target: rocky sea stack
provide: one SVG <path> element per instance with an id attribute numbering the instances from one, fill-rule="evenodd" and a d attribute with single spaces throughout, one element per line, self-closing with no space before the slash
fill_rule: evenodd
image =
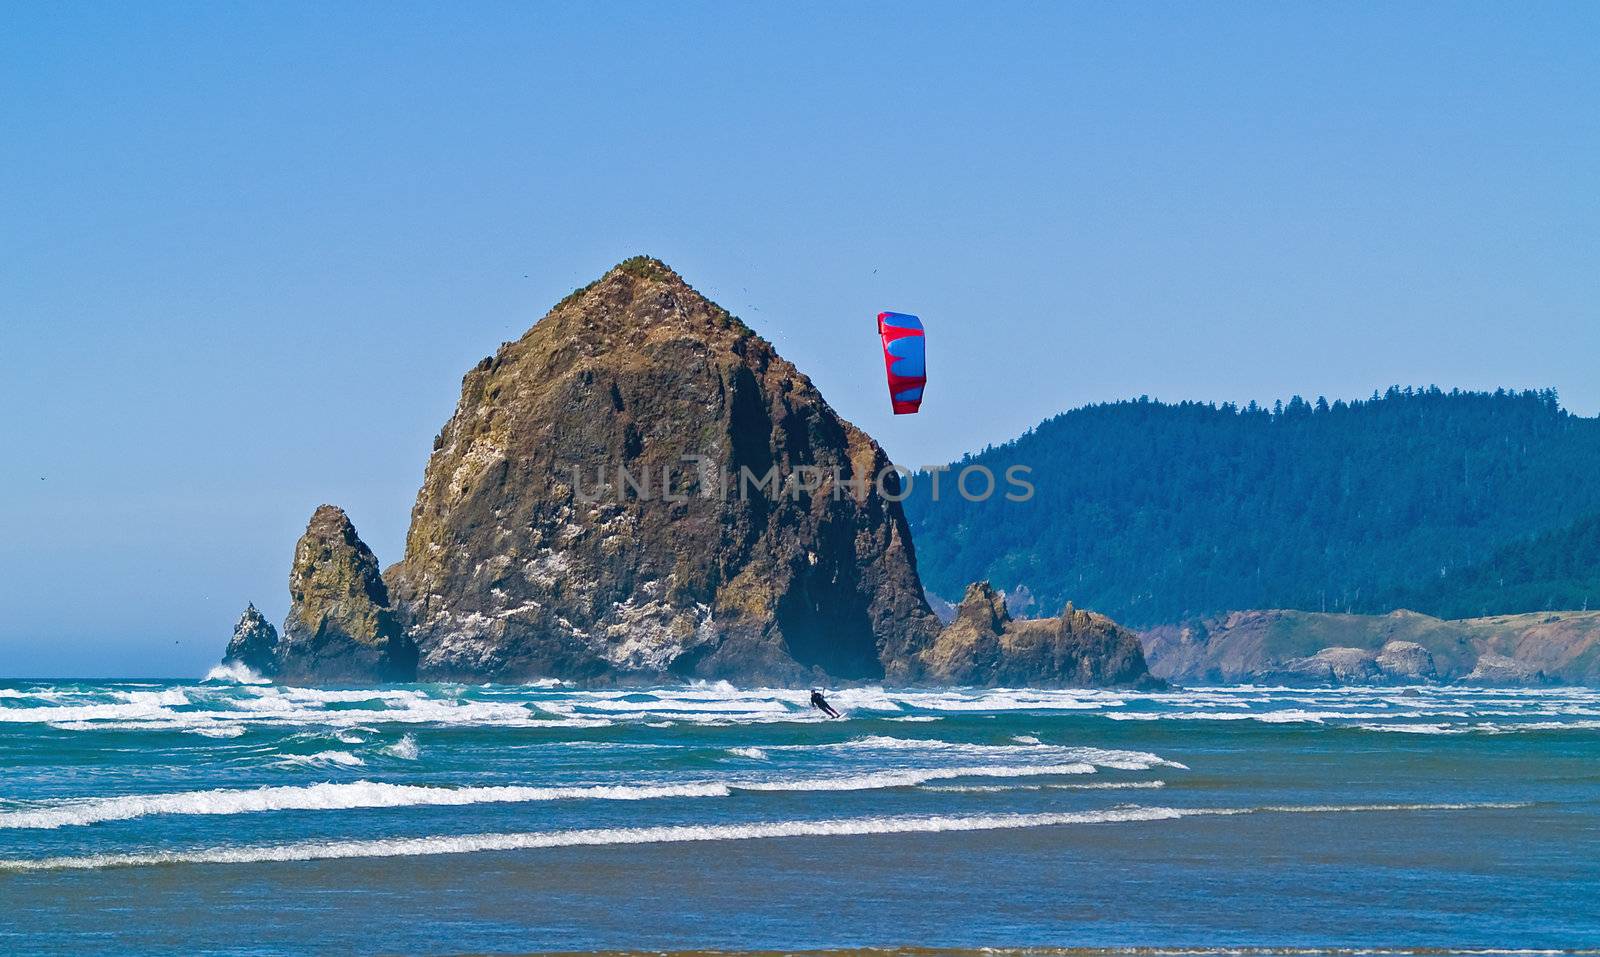
<path id="1" fill-rule="evenodd" d="M 223 660 L 224 664 L 240 665 L 259 676 L 276 674 L 279 637 L 277 630 L 251 602 L 241 616 L 225 652 Z"/>
<path id="2" fill-rule="evenodd" d="M 896 476 L 881 446 L 834 412 L 807 378 L 745 324 L 702 296 L 662 262 L 641 257 L 625 261 L 562 301 L 527 332 L 466 373 L 457 410 L 436 438 L 412 515 L 404 557 L 379 577 L 376 561 L 338 508 L 320 508 L 297 549 L 291 584 L 294 605 L 269 673 L 289 682 L 394 679 L 514 681 L 550 677 L 590 682 L 698 678 L 795 685 L 828 679 L 942 683 L 1089 684 L 1132 682 L 1146 676 L 1137 642 L 1107 619 L 1070 610 L 1062 619 L 978 626 L 967 608 L 945 636 L 923 593 Z"/>
<path id="3" fill-rule="evenodd" d="M 516 679 L 538 676 L 587 679 L 638 674 L 802 683 L 825 675 L 849 679 L 908 678 L 913 653 L 938 630 L 916 574 L 909 530 L 900 506 L 869 486 L 864 497 L 836 493 L 835 480 L 870 482 L 889 460 L 874 440 L 835 414 L 809 380 L 759 336 L 656 260 L 636 257 L 568 297 L 516 342 L 508 343 L 466 375 L 457 411 L 438 436 L 412 516 L 404 560 L 387 574 L 421 652 L 420 672 L 426 677 Z M 740 475 L 793 477 L 802 466 L 826 477 L 815 490 L 740 495 Z M 699 481 L 700 462 L 719 478 Z"/>
<path id="4" fill-rule="evenodd" d="M 936 641 L 919 655 L 920 670 L 929 680 L 943 684 L 995 686 L 1092 686 L 1149 682 L 1139 636 L 1101 615 L 1075 609 L 1070 603 L 1058 618 L 1012 619 L 1004 597 L 987 582 L 978 582 L 968 588 L 952 622 L 942 630 Z"/>
<path id="5" fill-rule="evenodd" d="M 374 555 L 357 534 L 347 515 L 337 507 L 326 505 L 317 508 L 295 550 L 290 579 L 291 606 L 272 675 L 288 682 L 331 682 L 373 680 L 409 680 L 415 676 L 416 650 L 396 614 L 389 606 L 388 593 Z"/>

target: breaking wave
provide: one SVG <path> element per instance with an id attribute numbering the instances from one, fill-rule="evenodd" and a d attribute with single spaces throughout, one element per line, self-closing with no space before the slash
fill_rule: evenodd
<path id="1" fill-rule="evenodd" d="M 1513 803 L 1437 804 L 1290 805 L 1236 808 L 1188 808 L 1128 806 L 1090 811 L 1037 814 L 1012 813 L 957 816 L 905 816 L 789 821 L 737 824 L 607 828 L 290 843 L 286 844 L 0 860 L 0 871 L 78 870 L 188 863 L 237 864 L 442 855 L 564 847 L 728 841 L 799 837 L 852 836 L 1021 829 L 1053 826 L 1162 821 L 1199 816 L 1225 816 L 1264 813 L 1355 813 L 1465 810 L 1520 807 Z"/>
<path id="2" fill-rule="evenodd" d="M 42 802 L 30 808 L 0 811 L 0 829 L 56 829 L 160 815 L 229 815 L 278 811 L 447 806 L 568 800 L 636 800 L 730 796 L 734 792 L 830 792 L 915 787 L 929 782 L 965 778 L 1014 778 L 1094 773 L 1094 766 L 1080 763 L 1016 767 L 994 766 L 908 769 L 864 773 L 756 780 L 731 778 L 677 783 L 612 785 L 447 787 L 393 784 L 363 780 L 344 783 L 327 782 L 302 786 L 272 786 L 253 789 L 222 789 Z M 325 752 L 316 756 L 292 756 L 309 764 L 343 752 Z"/>
<path id="3" fill-rule="evenodd" d="M 532 786 L 445 787 L 391 784 L 364 780 L 347 783 L 322 783 L 304 786 L 277 786 L 246 790 L 219 789 L 154 795 L 131 795 L 70 801 L 23 810 L 0 811 L 0 829 L 52 829 L 134 819 L 153 815 L 226 815 L 295 810 L 341 810 L 571 800 L 645 800 L 654 798 L 728 796 L 729 787 L 715 783 L 639 786 L 536 787 Z"/>

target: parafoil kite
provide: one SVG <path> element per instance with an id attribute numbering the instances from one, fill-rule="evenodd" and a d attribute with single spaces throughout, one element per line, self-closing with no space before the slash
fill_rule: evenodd
<path id="1" fill-rule="evenodd" d="M 878 316 L 878 328 L 883 347 L 889 391 L 894 415 L 917 413 L 920 406 L 926 380 L 924 331 L 920 319 L 913 315 L 882 311 Z"/>

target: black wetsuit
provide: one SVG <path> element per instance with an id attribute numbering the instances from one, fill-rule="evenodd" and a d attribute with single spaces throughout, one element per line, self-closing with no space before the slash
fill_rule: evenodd
<path id="1" fill-rule="evenodd" d="M 839 713 L 829 704 L 823 696 L 820 691 L 813 691 L 811 695 L 810 702 L 812 706 L 817 708 L 829 716 L 835 718 L 839 717 Z"/>

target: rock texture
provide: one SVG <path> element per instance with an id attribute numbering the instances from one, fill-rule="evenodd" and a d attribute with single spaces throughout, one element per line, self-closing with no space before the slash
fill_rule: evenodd
<path id="1" fill-rule="evenodd" d="M 1141 634 L 1152 674 L 1180 683 L 1229 682 L 1374 683 L 1404 684 L 1433 681 L 1520 685 L 1556 681 L 1575 684 L 1600 683 L 1600 612 L 1545 613 L 1447 621 L 1403 610 L 1379 617 L 1280 610 L 1258 610 L 1232 613 L 1190 623 L 1152 629 Z"/>
<path id="2" fill-rule="evenodd" d="M 970 585 L 951 623 L 942 630 L 935 642 L 918 656 L 924 677 L 936 683 L 987 686 L 1091 686 L 1140 683 L 1149 679 L 1138 636 L 1105 617 L 1068 606 L 1059 618 L 1012 619 L 1003 595 L 995 591 L 987 581 Z"/>
<path id="3" fill-rule="evenodd" d="M 269 678 L 277 673 L 279 636 L 276 629 L 251 603 L 240 617 L 224 655 L 223 663 L 241 665 L 258 675 Z"/>
<path id="4" fill-rule="evenodd" d="M 1383 645 L 1374 662 L 1381 673 L 1397 680 L 1414 681 L 1430 681 L 1438 678 L 1434 657 L 1424 646 L 1412 641 L 1392 640 Z"/>
<path id="5" fill-rule="evenodd" d="M 321 683 L 409 680 L 415 677 L 416 652 L 390 602 L 376 559 L 341 509 L 325 504 L 317 509 L 296 546 L 290 578 L 291 606 L 273 670 L 263 672 L 288 683 L 314 682 Z"/>
<path id="6" fill-rule="evenodd" d="M 658 261 L 638 257 L 565 299 L 519 340 L 504 345 L 465 376 L 458 408 L 437 438 L 413 512 L 404 559 L 386 575 L 418 647 L 423 677 L 515 680 L 536 676 L 595 679 L 669 675 L 794 683 L 833 678 L 907 680 L 917 678 L 917 654 L 938 631 L 916 573 L 909 530 L 900 506 L 869 485 L 860 499 L 844 482 L 870 482 L 889 461 L 874 440 L 835 414 L 809 380 L 765 341 Z M 799 475 L 780 495 L 739 483 L 742 468 L 758 480 L 775 468 L 779 480 Z"/>
<path id="7" fill-rule="evenodd" d="M 1320 650 L 1310 657 L 1293 659 L 1284 664 L 1281 679 L 1336 683 L 1370 683 L 1380 676 L 1376 653 L 1362 649 L 1346 647 L 1329 647 Z"/>
<path id="8" fill-rule="evenodd" d="M 1493 685 L 1525 685 L 1546 683 L 1547 679 L 1543 673 L 1523 662 L 1505 655 L 1485 652 L 1478 660 L 1473 670 L 1461 679 L 1462 683 Z"/>

